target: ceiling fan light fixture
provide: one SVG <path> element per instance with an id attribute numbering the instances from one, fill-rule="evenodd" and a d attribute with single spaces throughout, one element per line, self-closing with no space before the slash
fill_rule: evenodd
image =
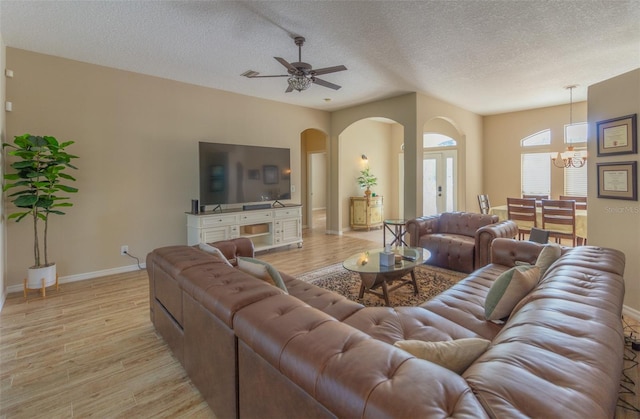
<path id="1" fill-rule="evenodd" d="M 310 79 L 303 75 L 291 75 L 288 79 L 288 83 L 291 88 L 300 92 L 309 88 L 312 82 Z"/>

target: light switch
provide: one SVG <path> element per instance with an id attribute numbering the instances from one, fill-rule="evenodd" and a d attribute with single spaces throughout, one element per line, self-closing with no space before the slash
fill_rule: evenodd
<path id="1" fill-rule="evenodd" d="M 7 112 L 11 112 L 12 110 L 12 102 L 8 101 L 6 101 L 5 105 L 5 109 Z"/>

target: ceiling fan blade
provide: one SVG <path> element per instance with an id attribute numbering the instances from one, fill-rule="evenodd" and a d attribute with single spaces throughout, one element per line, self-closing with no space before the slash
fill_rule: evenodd
<path id="1" fill-rule="evenodd" d="M 261 75 L 249 77 L 252 78 L 266 78 L 283 77 L 290 77 L 290 75 L 286 74 L 288 75 Z"/>
<path id="2" fill-rule="evenodd" d="M 321 79 L 314 77 L 311 78 L 312 82 L 319 85 L 336 90 L 340 89 L 342 87 L 340 86 Z"/>
<path id="3" fill-rule="evenodd" d="M 290 84 L 285 91 L 285 93 L 289 93 L 293 91 L 294 90 L 292 86 Z"/>
<path id="4" fill-rule="evenodd" d="M 313 70 L 310 73 L 313 75 L 320 75 L 343 71 L 347 70 L 347 69 L 344 65 L 341 65 L 337 66 L 329 67 Z"/>
<path id="5" fill-rule="evenodd" d="M 297 70 L 295 67 L 281 57 L 273 57 L 290 71 L 296 72 Z"/>

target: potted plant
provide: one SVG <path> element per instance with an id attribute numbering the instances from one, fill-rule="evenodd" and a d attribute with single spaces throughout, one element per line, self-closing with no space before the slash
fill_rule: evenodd
<path id="1" fill-rule="evenodd" d="M 70 163 L 76 156 L 67 153 L 65 149 L 75 141 L 59 143 L 54 136 L 35 136 L 28 134 L 14 137 L 14 143 L 4 143 L 3 148 L 10 148 L 9 155 L 18 159 L 9 165 L 16 173 L 5 173 L 4 179 L 8 181 L 3 187 L 3 191 L 16 190 L 8 196 L 18 209 L 7 217 L 18 222 L 28 217 L 33 222 L 34 242 L 33 246 L 34 258 L 34 265 L 28 269 L 26 288 L 42 288 L 55 284 L 57 280 L 55 263 L 49 262 L 47 244 L 49 215 L 65 215 L 60 208 L 74 205 L 67 201 L 69 197 L 60 195 L 67 193 L 76 193 L 79 189 L 61 183 L 67 181 L 75 181 L 74 177 L 64 171 L 69 168 L 78 169 Z M 39 223 L 43 222 L 43 252 L 40 251 Z"/>
<path id="2" fill-rule="evenodd" d="M 377 186 L 377 178 L 371 173 L 368 165 L 367 167 L 360 171 L 360 175 L 357 179 L 358 185 L 359 183 L 360 188 L 366 188 L 365 192 L 365 196 L 369 197 L 371 194 L 371 189 L 370 191 L 371 186 Z"/>

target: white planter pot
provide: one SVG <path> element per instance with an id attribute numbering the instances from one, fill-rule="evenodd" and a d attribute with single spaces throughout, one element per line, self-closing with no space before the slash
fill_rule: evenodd
<path id="1" fill-rule="evenodd" d="M 43 277 L 45 282 L 44 284 L 45 288 L 56 284 L 56 267 L 55 263 L 45 267 L 35 268 L 29 268 L 28 271 L 27 284 L 27 288 L 32 289 L 41 289 L 43 286 Z"/>

